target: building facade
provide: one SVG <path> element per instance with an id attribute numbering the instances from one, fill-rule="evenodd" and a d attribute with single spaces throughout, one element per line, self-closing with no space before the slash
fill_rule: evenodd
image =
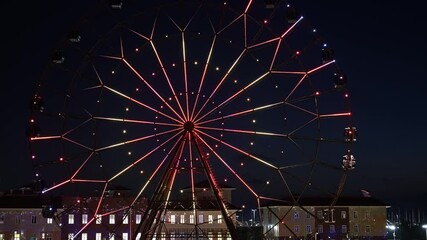
<path id="1" fill-rule="evenodd" d="M 60 225 L 56 222 L 54 218 L 47 218 L 43 216 L 43 207 L 47 200 L 38 195 L 14 194 L 11 195 L 5 195 L 0 197 L 0 240 L 14 240 L 29 239 L 34 240 L 39 239 L 52 240 L 61 239 L 61 230 Z M 54 199 L 55 203 L 50 206 L 60 207 L 59 199 Z"/>
<path id="2" fill-rule="evenodd" d="M 363 239 L 376 240 L 383 239 L 386 234 L 386 210 L 388 206 L 384 203 L 373 198 L 361 197 L 341 197 L 333 207 L 329 206 L 331 199 L 317 198 L 301 198 L 297 205 L 289 201 L 289 204 L 277 203 L 272 203 L 262 207 L 262 223 L 267 239 L 309 239 L 324 240 Z M 282 219 L 278 219 L 277 216 L 286 216 Z"/>

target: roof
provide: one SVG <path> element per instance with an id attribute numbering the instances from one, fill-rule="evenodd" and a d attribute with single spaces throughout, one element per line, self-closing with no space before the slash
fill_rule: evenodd
<path id="1" fill-rule="evenodd" d="M 6 195 L 0 197 L 0 208 L 24 209 L 35 208 L 39 208 L 41 209 L 43 205 L 52 205 L 56 207 L 57 208 L 61 208 L 62 204 L 61 198 L 59 197 L 49 198 L 43 197 L 39 195 Z"/>
<path id="2" fill-rule="evenodd" d="M 209 183 L 208 180 L 203 180 L 205 181 L 198 182 L 194 184 L 194 187 L 197 188 L 211 188 Z M 222 189 L 234 189 L 236 188 L 222 183 L 218 183 L 219 188 Z M 186 186 L 188 187 L 184 187 L 183 190 L 190 189 L 191 189 L 191 186 Z"/>
<path id="3" fill-rule="evenodd" d="M 182 200 L 184 201 L 172 201 L 168 203 L 167 209 L 172 210 L 183 210 L 185 211 L 194 209 L 193 208 L 192 201 L 188 201 Z M 213 200 L 204 200 L 200 201 L 201 200 L 197 201 L 195 207 L 199 210 L 219 210 L 219 208 L 217 202 Z M 226 202 L 225 204 L 227 205 L 227 209 L 235 209 L 235 210 L 239 209 L 238 207 L 230 203 Z"/>
<path id="4" fill-rule="evenodd" d="M 293 206 L 297 205 L 306 206 L 327 206 L 331 205 L 333 199 L 326 197 L 307 197 L 303 198 L 300 198 L 295 205 L 291 199 L 285 199 L 278 201 L 271 201 L 267 202 L 262 206 Z M 371 197 L 361 197 L 343 196 L 338 198 L 338 199 L 334 206 L 389 206 L 384 202 L 379 200 Z"/>

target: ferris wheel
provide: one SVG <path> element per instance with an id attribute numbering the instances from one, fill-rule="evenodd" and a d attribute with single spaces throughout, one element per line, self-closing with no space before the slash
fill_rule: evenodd
<path id="1" fill-rule="evenodd" d="M 75 233 L 76 238 L 102 215 L 109 189 L 115 186 L 125 186 L 134 191 L 133 198 L 123 209 L 131 210 L 139 199 L 146 198 L 147 204 L 134 235 L 140 237 L 145 234 L 151 236 L 163 231 L 160 222 L 170 222 L 170 210 L 187 201 L 186 211 L 198 211 L 204 200 L 197 189 L 210 192 L 210 201 L 220 213 L 231 237 L 236 240 L 237 212 L 245 206 L 256 210 L 262 219 L 260 208 L 272 202 L 290 201 L 297 207 L 301 198 L 315 196 L 330 196 L 330 205 L 334 204 L 342 192 L 348 171 L 356 167 L 352 147 L 358 136 L 352 120 L 350 100 L 346 76 L 336 62 L 333 49 L 306 20 L 293 5 L 285 1 L 250 1 L 244 3 L 231 1 L 180 1 L 147 7 L 135 2 L 111 1 L 73 27 L 56 49 L 37 87 L 31 103 L 31 116 L 27 131 L 31 148 L 31 157 L 36 173 L 45 183 L 41 191 L 43 195 L 70 194 L 77 196 L 97 196 L 97 204 L 91 220 Z M 194 221 L 186 224 L 203 231 L 200 226 L 209 222 Z M 277 224 L 283 224 L 284 215 L 277 217 Z M 232 199 L 223 190 L 232 189 Z M 271 230 L 264 227 L 264 235 Z"/>

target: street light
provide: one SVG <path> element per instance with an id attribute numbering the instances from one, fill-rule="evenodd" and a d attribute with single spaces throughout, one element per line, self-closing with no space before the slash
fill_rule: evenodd
<path id="1" fill-rule="evenodd" d="M 254 224 L 256 219 L 255 217 L 256 209 L 251 209 L 251 210 L 253 214 L 253 220 L 252 224 Z"/>
<path id="2" fill-rule="evenodd" d="M 393 231 L 393 239 L 395 240 L 396 233 L 395 235 L 396 226 L 394 225 L 390 225 L 388 226 L 387 227 L 387 228 Z"/>
<path id="3" fill-rule="evenodd" d="M 422 227 L 423 228 L 425 229 L 426 235 L 426 240 L 427 240 L 427 224 L 423 224 Z"/>

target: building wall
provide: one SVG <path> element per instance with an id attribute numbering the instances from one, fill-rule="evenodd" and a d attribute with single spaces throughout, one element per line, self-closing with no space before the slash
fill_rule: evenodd
<path id="1" fill-rule="evenodd" d="M 349 221 L 350 226 L 349 230 L 349 234 L 352 239 L 384 239 L 386 232 L 386 206 L 353 206 L 349 208 Z"/>
<path id="2" fill-rule="evenodd" d="M 348 235 L 349 227 L 349 222 L 348 207 L 329 207 L 323 206 L 325 207 L 315 207 L 315 210 L 317 218 L 315 222 L 316 228 L 314 232 L 317 236 L 315 237 L 319 240 L 334 239 L 346 239 Z"/>
<path id="3" fill-rule="evenodd" d="M 281 237 L 287 237 L 296 235 L 299 237 L 305 237 L 315 231 L 315 219 L 313 216 L 315 213 L 315 207 L 306 207 L 303 209 L 299 207 L 283 206 L 279 206 L 277 207 L 270 207 L 270 210 L 263 208 L 262 211 L 263 217 L 262 224 L 264 227 L 264 232 L 268 232 L 265 237 L 273 239 Z M 278 219 L 277 216 L 286 216 L 282 219 Z M 275 224 L 280 221 L 282 223 Z"/>
<path id="4" fill-rule="evenodd" d="M 299 207 L 285 206 L 270 206 L 271 212 L 265 207 L 262 208 L 262 224 L 264 228 L 264 232 L 269 232 L 265 235 L 267 239 L 284 239 L 295 238 L 290 229 L 296 234 L 299 239 L 304 238 L 310 233 L 307 229 L 308 224 L 310 227 L 312 239 L 321 240 L 340 239 L 366 239 L 375 240 L 384 239 L 386 231 L 386 206 L 336 206 L 332 208 L 325 206 L 304 206 L 304 209 L 316 216 L 306 217 L 307 212 Z M 286 216 L 279 220 L 276 216 Z"/>
<path id="5" fill-rule="evenodd" d="M 42 214 L 41 208 L 28 209 L 10 208 L 0 208 L 0 240 L 7 239 L 7 240 L 14 239 L 42 239 L 51 240 L 62 239 L 60 234 L 61 230 L 59 224 L 52 219 L 49 220 L 43 217 Z"/>

